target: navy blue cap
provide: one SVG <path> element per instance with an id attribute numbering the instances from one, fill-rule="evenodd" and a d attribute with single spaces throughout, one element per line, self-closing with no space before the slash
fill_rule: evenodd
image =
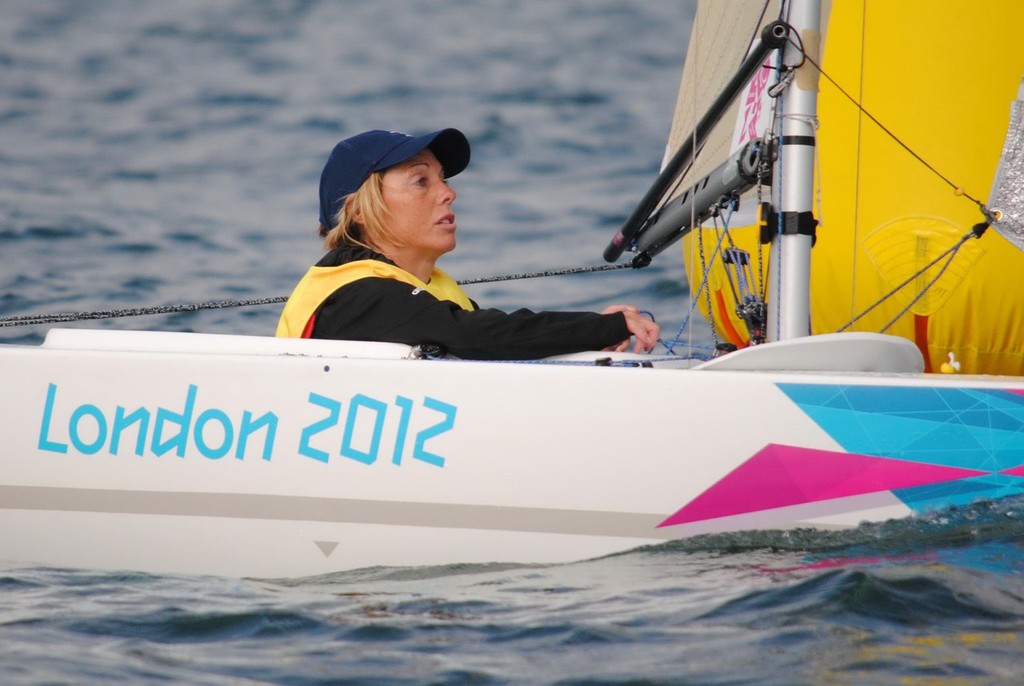
<path id="1" fill-rule="evenodd" d="M 465 135 L 456 129 L 448 128 L 416 137 L 393 131 L 374 130 L 359 134 L 339 142 L 332 151 L 321 174 L 319 195 L 320 201 L 320 222 L 322 226 L 331 228 L 346 196 L 356 191 L 372 172 L 384 170 L 409 159 L 428 147 L 440 162 L 446 178 L 452 177 L 464 170 L 470 161 L 470 145 Z"/>

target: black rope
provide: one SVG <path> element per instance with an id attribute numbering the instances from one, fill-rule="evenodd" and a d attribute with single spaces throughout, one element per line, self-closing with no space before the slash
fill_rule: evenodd
<path id="1" fill-rule="evenodd" d="M 229 300 L 187 304 L 113 310 L 107 310 L 31 315 L 11 316 L 0 318 L 0 327 L 66 322 L 82 320 L 103 319 L 159 314 L 164 314 L 277 303 L 285 302 L 288 297 L 273 297 L 245 300 Z"/>
<path id="2" fill-rule="evenodd" d="M 27 315 L 19 315 L 0 317 L 0 328 L 18 326 L 58 323 L 85 320 L 105 319 L 160 314 L 165 314 L 282 303 L 287 301 L 287 296 L 251 299 L 212 301 L 208 302 L 138 308 Z M 615 270 L 624 268 L 637 266 L 632 261 L 615 264 L 586 267 L 579 267 L 528 273 L 513 274 L 464 280 L 457 282 L 461 285 L 465 285 L 533 278 Z"/>
<path id="3" fill-rule="evenodd" d="M 513 274 L 464 280 L 457 281 L 458 285 L 466 285 L 543 277 L 617 270 L 629 267 L 640 268 L 634 261 L 620 263 L 585 267 L 580 267 L 538 272 Z"/>

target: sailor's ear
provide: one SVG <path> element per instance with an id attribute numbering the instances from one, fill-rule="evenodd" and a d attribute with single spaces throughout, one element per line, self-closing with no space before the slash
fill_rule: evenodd
<path id="1" fill-rule="evenodd" d="M 346 210 L 347 209 L 352 211 L 351 218 L 353 222 L 361 226 L 365 224 L 363 215 L 361 209 L 355 202 L 354 195 L 352 195 L 345 199 Z"/>

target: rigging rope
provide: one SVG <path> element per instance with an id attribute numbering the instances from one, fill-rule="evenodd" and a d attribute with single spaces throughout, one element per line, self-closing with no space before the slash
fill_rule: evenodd
<path id="1" fill-rule="evenodd" d="M 852 104 L 892 140 L 937 177 L 954 190 L 955 195 L 964 197 L 974 203 L 980 210 L 986 221 L 976 225 L 954 245 L 885 294 L 866 309 L 852 317 L 850 321 L 836 331 L 841 332 L 849 328 L 860 319 L 894 295 L 911 282 L 916 280 L 942 259 L 948 257 L 936 276 L 926 283 L 907 305 L 880 330 L 882 334 L 891 327 L 921 299 L 946 271 L 962 245 L 970 238 L 980 238 L 994 217 L 986 204 L 976 198 L 943 174 L 900 138 L 869 111 L 822 68 L 806 51 L 798 34 L 791 32 L 790 36 L 796 36 L 796 41 L 790 38 L 790 43 L 800 51 L 804 59 L 808 62 Z"/>
<path id="2" fill-rule="evenodd" d="M 985 216 L 989 218 L 989 211 L 983 202 L 974 197 L 962 187 L 958 185 L 939 171 L 880 121 L 823 69 L 811 56 L 806 53 L 798 35 L 798 42 L 790 41 L 801 53 L 804 59 L 809 63 L 863 114 L 876 125 L 897 144 L 951 188 L 953 189 L 956 195 L 964 197 L 976 204 Z"/>
<path id="3" fill-rule="evenodd" d="M 874 303 L 853 318 L 836 332 L 842 332 L 894 295 L 904 287 L 914 281 L 941 260 L 948 256 L 948 258 L 939 271 L 903 309 L 881 329 L 879 333 L 884 333 L 918 302 L 938 280 L 950 265 L 959 250 L 968 239 L 980 237 L 988 225 L 984 223 L 979 223 L 957 241 L 958 242 L 885 294 Z"/>
<path id="4" fill-rule="evenodd" d="M 8 327 L 77 321 L 175 313 L 282 303 L 288 300 L 288 296 L 279 296 L 253 299 L 212 301 L 208 302 L 138 308 L 29 315 L 19 315 L 0 317 L 0 328 Z M 522 273 L 463 280 L 457 283 L 466 285 L 514 280 L 615 270 L 636 266 L 630 261 L 616 264 L 569 268 L 528 273 Z"/>

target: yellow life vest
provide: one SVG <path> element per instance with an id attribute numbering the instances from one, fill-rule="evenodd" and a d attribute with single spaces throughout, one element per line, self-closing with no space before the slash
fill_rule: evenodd
<path id="1" fill-rule="evenodd" d="M 341 287 L 363 278 L 389 278 L 404 282 L 429 293 L 438 299 L 452 302 L 468 312 L 476 309 L 467 295 L 453 279 L 439 269 L 434 268 L 429 283 L 425 283 L 410 273 L 394 265 L 378 260 L 368 259 L 355 261 L 332 267 L 311 267 L 296 286 L 285 305 L 276 332 L 277 337 L 310 337 L 314 315 L 323 302 L 334 292 Z"/>

